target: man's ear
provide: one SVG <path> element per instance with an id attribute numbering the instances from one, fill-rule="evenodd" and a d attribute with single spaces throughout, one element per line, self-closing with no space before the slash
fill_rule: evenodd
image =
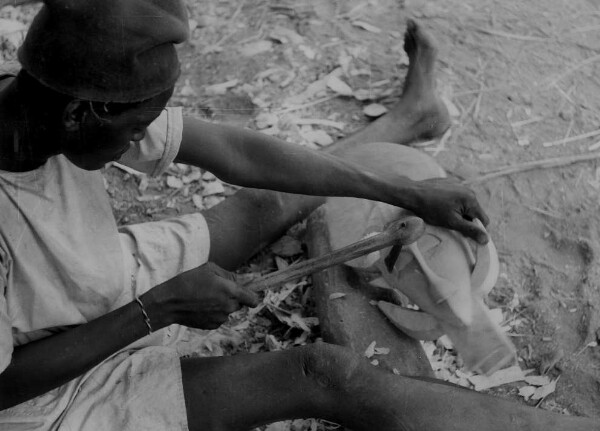
<path id="1" fill-rule="evenodd" d="M 84 120 L 87 113 L 88 105 L 83 101 L 78 99 L 74 99 L 67 104 L 63 111 L 63 115 L 62 119 L 63 125 L 66 131 L 77 131 L 80 127 Z"/>

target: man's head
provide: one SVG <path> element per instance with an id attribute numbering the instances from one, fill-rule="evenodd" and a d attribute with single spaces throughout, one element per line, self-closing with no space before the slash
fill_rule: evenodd
<path id="1" fill-rule="evenodd" d="M 161 112 L 171 95 L 180 71 L 175 45 L 185 40 L 188 34 L 187 15 L 181 0 L 45 0 L 45 5 L 35 19 L 19 52 L 19 59 L 24 70 L 18 78 L 20 91 L 30 106 L 36 99 L 45 101 L 36 108 L 38 112 L 45 111 L 43 117 L 51 121 L 61 140 L 60 151 L 76 164 L 84 169 L 98 169 L 105 163 L 116 158 L 126 150 L 130 142 L 142 139 L 146 128 Z"/>
<path id="2" fill-rule="evenodd" d="M 175 45 L 186 40 L 188 36 L 187 14 L 184 6 L 180 0 L 45 0 L 45 4 L 34 20 L 18 53 L 19 59 L 24 69 L 37 80 L 56 91 L 84 100 L 125 103 L 138 102 L 155 96 L 172 87 L 177 79 L 180 71 Z"/>

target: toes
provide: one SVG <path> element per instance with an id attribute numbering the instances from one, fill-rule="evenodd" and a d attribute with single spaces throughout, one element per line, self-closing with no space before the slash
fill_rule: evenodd
<path id="1" fill-rule="evenodd" d="M 410 18 L 407 22 L 407 28 L 405 33 L 404 42 L 404 49 L 406 53 L 407 53 L 409 57 L 413 55 L 417 47 L 416 32 L 418 27 L 415 21 Z"/>

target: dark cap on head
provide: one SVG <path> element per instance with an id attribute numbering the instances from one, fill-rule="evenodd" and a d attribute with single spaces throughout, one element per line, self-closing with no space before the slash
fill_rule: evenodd
<path id="1" fill-rule="evenodd" d="M 184 42 L 188 36 L 188 24 L 186 10 L 181 0 L 44 0 L 45 4 L 34 20 L 18 53 L 22 67 L 31 75 L 43 84 L 61 93 L 85 100 L 126 103 L 141 101 L 155 96 L 171 88 L 179 76 L 180 68 L 174 44 Z"/>

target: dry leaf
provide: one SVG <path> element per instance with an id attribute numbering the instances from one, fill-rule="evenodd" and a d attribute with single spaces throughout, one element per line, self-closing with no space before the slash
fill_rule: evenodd
<path id="1" fill-rule="evenodd" d="M 548 384 L 540 387 L 536 389 L 534 393 L 531 397 L 532 400 L 538 400 L 544 398 L 555 391 L 556 387 L 556 383 L 558 379 L 554 380 Z"/>
<path id="2" fill-rule="evenodd" d="M 274 259 L 278 270 L 282 270 L 287 268 L 289 265 L 287 261 L 278 256 L 274 256 Z"/>
<path id="3" fill-rule="evenodd" d="M 308 46 L 304 45 L 299 45 L 298 47 L 301 52 L 309 59 L 312 60 L 316 58 L 317 54 L 317 52 L 315 50 Z"/>
<path id="4" fill-rule="evenodd" d="M 352 88 L 338 77 L 330 74 L 327 78 L 326 83 L 327 87 L 328 87 L 336 93 L 345 96 L 352 96 L 353 92 Z"/>
<path id="5" fill-rule="evenodd" d="M 368 116 L 374 118 L 379 117 L 386 113 L 389 110 L 384 106 L 380 104 L 374 103 L 363 108 L 363 113 Z"/>
<path id="6" fill-rule="evenodd" d="M 283 312 L 276 308 L 269 307 L 270 311 L 283 323 L 287 324 L 289 327 L 302 329 L 302 330 L 307 332 L 311 332 L 310 328 L 301 316 L 297 313 L 290 313 L 289 315 Z"/>
<path id="7" fill-rule="evenodd" d="M 382 32 L 383 31 L 379 28 L 375 26 L 365 22 L 356 20 L 358 21 L 352 21 L 352 25 L 363 29 L 370 32 L 375 33 L 377 34 Z"/>
<path id="8" fill-rule="evenodd" d="M 276 242 L 271 246 L 271 251 L 279 256 L 286 257 L 291 257 L 302 253 L 301 242 L 296 239 L 289 236 L 290 235 L 285 235 Z"/>
<path id="9" fill-rule="evenodd" d="M 281 350 L 283 346 L 281 342 L 276 339 L 272 334 L 267 334 L 265 337 L 265 344 L 268 350 L 271 351 Z"/>
<path id="10" fill-rule="evenodd" d="M 202 178 L 202 173 L 200 169 L 194 167 L 190 174 L 182 176 L 182 180 L 184 184 L 188 184 L 199 180 Z"/>
<path id="11" fill-rule="evenodd" d="M 239 79 L 234 79 L 221 83 L 212 85 L 205 87 L 205 93 L 208 95 L 221 95 L 226 94 L 227 90 L 238 85 Z"/>
<path id="12" fill-rule="evenodd" d="M 333 300 L 345 297 L 346 296 L 348 296 L 345 293 L 337 292 L 329 295 L 329 300 Z"/>
<path id="13" fill-rule="evenodd" d="M 254 121 L 256 126 L 259 130 L 268 128 L 277 124 L 280 118 L 276 115 L 271 113 L 262 113 L 257 115 Z"/>
<path id="14" fill-rule="evenodd" d="M 286 43 L 290 42 L 294 44 L 299 44 L 303 42 L 303 37 L 293 30 L 280 26 L 276 26 L 270 34 L 269 37 L 278 41 L 281 43 Z"/>
<path id="15" fill-rule="evenodd" d="M 168 175 L 166 179 L 166 183 L 168 187 L 176 189 L 179 189 L 183 187 L 183 181 L 179 178 L 172 176 Z"/>
<path id="16" fill-rule="evenodd" d="M 530 397 L 535 393 L 536 389 L 536 387 L 532 386 L 525 386 L 519 389 L 519 396 L 522 396 L 525 400 L 529 400 Z"/>
<path id="17" fill-rule="evenodd" d="M 254 56 L 272 49 L 272 42 L 265 40 L 262 40 L 250 43 L 249 43 L 240 48 L 240 52 L 243 56 L 250 57 Z"/>
<path id="18" fill-rule="evenodd" d="M 329 134 L 322 130 L 310 130 L 301 132 L 301 136 L 306 140 L 312 143 L 314 143 L 320 146 L 326 146 L 332 144 L 333 140 Z"/>
<path id="19" fill-rule="evenodd" d="M 362 101 L 373 99 L 373 97 L 374 93 L 370 90 L 366 89 L 359 89 L 354 91 L 353 95 L 357 100 Z"/>

